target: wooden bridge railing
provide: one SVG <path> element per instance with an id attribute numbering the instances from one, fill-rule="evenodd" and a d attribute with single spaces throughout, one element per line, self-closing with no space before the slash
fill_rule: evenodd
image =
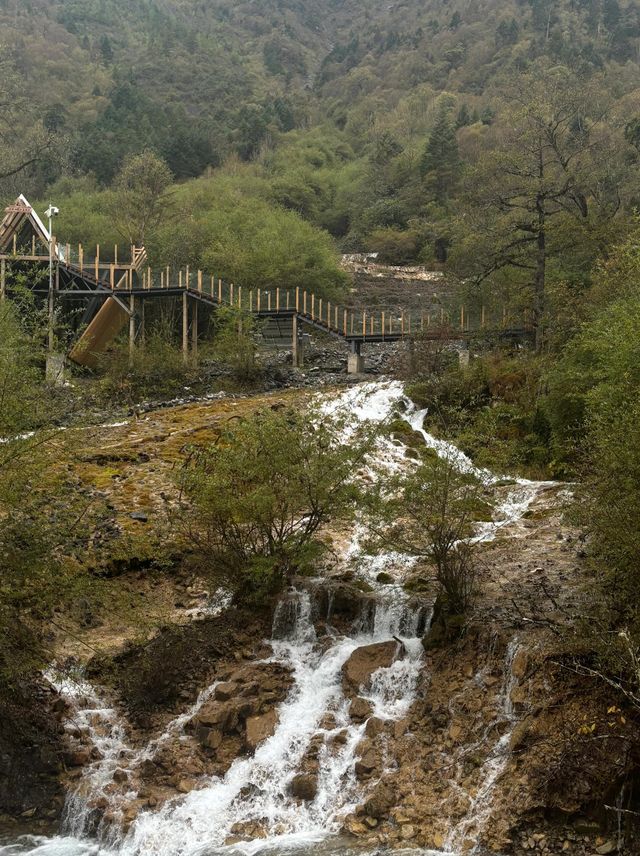
<path id="1" fill-rule="evenodd" d="M 145 248 L 131 247 L 124 253 L 117 245 L 107 248 L 96 247 L 92 257 L 86 254 L 83 245 L 60 244 L 53 238 L 54 254 L 65 265 L 91 277 L 114 291 L 133 292 L 181 290 L 203 297 L 211 302 L 262 316 L 294 314 L 329 332 L 346 339 L 373 340 L 396 339 L 433 330 L 434 338 L 446 328 L 448 336 L 494 330 L 532 329 L 532 315 L 526 310 L 517 313 L 493 306 L 459 304 L 446 306 L 435 299 L 423 311 L 415 312 L 388 307 L 377 311 L 346 307 L 305 289 L 248 288 L 225 282 L 220 277 L 187 267 L 176 270 L 168 267 L 158 270 L 147 265 Z M 48 247 L 33 240 L 31 247 L 18 246 L 14 235 L 12 252 L 2 255 L 3 260 L 48 260 Z"/>

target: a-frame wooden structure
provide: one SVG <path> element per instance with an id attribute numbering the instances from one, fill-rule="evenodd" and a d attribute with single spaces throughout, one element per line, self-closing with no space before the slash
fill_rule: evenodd
<path id="1" fill-rule="evenodd" d="M 28 201 L 25 196 L 21 194 L 14 203 L 5 209 L 5 215 L 0 224 L 0 253 L 11 253 L 25 257 L 30 255 L 35 259 L 47 258 L 49 254 L 50 235 L 48 229 Z M 54 242 L 53 250 L 55 260 L 65 262 L 63 248 Z"/>

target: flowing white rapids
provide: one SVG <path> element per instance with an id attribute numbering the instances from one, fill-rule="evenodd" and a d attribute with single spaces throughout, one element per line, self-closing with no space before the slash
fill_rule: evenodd
<path id="1" fill-rule="evenodd" d="M 510 756 L 509 746 L 513 732 L 518 720 L 515 716 L 511 696 L 513 690 L 517 683 L 513 670 L 513 662 L 520 646 L 515 637 L 508 645 L 505 659 L 504 674 L 500 698 L 500 707 L 495 724 L 503 726 L 505 730 L 495 744 L 481 770 L 480 784 L 465 816 L 451 831 L 445 843 L 445 851 L 453 853 L 474 851 L 469 847 L 478 836 L 469 833 L 481 831 L 489 820 L 493 809 L 492 796 L 499 779 L 506 767 Z"/>
<path id="2" fill-rule="evenodd" d="M 400 553 L 367 557 L 361 549 L 367 521 L 358 522 L 345 558 L 359 559 L 360 569 L 379 592 L 374 604 L 349 635 L 315 638 L 310 595 L 307 591 L 288 592 L 274 616 L 273 659 L 291 668 L 294 682 L 288 697 L 278 708 L 279 721 L 275 733 L 258 746 L 254 756 L 236 759 L 224 777 L 204 777 L 194 791 L 178 796 L 155 811 L 142 811 L 125 834 L 99 828 L 99 845 L 91 828 L 90 798 L 104 793 L 118 766 L 128 772 L 156 753 L 165 741 L 180 735 L 185 725 L 212 695 L 215 684 L 204 690 L 193 707 L 169 724 L 164 734 L 136 752 L 129 745 L 127 729 L 117 713 L 89 685 L 57 686 L 71 703 L 74 711 L 72 726 L 89 735 L 95 751 L 77 790 L 67 801 L 65 837 L 50 838 L 26 837 L 15 843 L 0 846 L 0 856 L 29 852 L 47 856 L 82 856 L 106 852 L 123 856 L 206 856 L 231 848 L 251 855 L 260 850 L 275 851 L 317 843 L 339 831 L 344 817 L 363 799 L 364 791 L 354 772 L 365 725 L 351 722 L 341 680 L 343 665 L 358 646 L 397 638 L 405 651 L 390 667 L 377 670 L 363 693 L 377 717 L 394 720 L 405 716 L 415 700 L 422 663 L 421 637 L 429 619 L 423 608 L 413 606 L 397 578 L 385 584 L 375 582 L 380 571 L 392 569 L 401 577 L 415 560 Z M 460 470 L 475 474 L 486 486 L 497 486 L 500 478 L 475 466 L 457 447 L 431 436 L 423 428 L 425 413 L 405 398 L 402 383 L 386 382 L 356 386 L 320 405 L 325 414 L 348 410 L 352 423 L 344 428 L 344 442 L 359 423 L 369 423 L 372 429 L 399 413 L 423 438 L 426 445 L 454 462 Z M 490 816 L 492 792 L 505 766 L 514 719 L 510 703 L 512 684 L 511 664 L 516 648 L 511 647 L 507 659 L 500 724 L 507 727 L 490 754 L 468 814 L 451 833 L 446 846 L 452 851 L 466 844 L 472 830 L 477 832 Z M 520 519 L 546 483 L 517 480 L 496 509 L 493 522 L 478 525 L 476 540 L 491 540 L 499 529 Z M 315 799 L 302 803 L 291 796 L 290 787 L 312 739 L 322 737 Z M 411 465 L 402 443 L 381 436 L 373 456 L 391 472 Z M 252 840 L 226 845 L 249 830 Z M 331 728 L 320 728 L 328 712 L 335 718 Z"/>
<path id="3" fill-rule="evenodd" d="M 286 637 L 273 640 L 274 658 L 292 668 L 295 682 L 289 697 L 280 708 L 276 733 L 259 746 L 253 757 L 236 760 L 224 778 L 213 778 L 194 791 L 157 812 L 141 814 L 120 846 L 121 854 L 147 854 L 151 856 L 180 856 L 219 849 L 238 826 L 256 824 L 265 837 L 235 845 L 245 852 L 318 840 L 339 830 L 342 818 L 355 808 L 362 794 L 354 773 L 358 745 L 366 726 L 351 723 L 341 685 L 341 668 L 359 645 L 389 640 L 406 630 L 406 609 L 383 605 L 376 609 L 372 632 L 351 637 L 336 637 L 325 651 L 316 644 L 309 593 L 303 591 L 293 594 L 295 609 L 291 610 L 292 594 L 287 595 L 289 617 L 294 619 Z M 413 701 L 420 667 L 419 639 L 407 638 L 406 645 L 410 652 L 399 668 L 397 663 L 376 673 L 369 694 L 377 715 L 390 719 L 404 714 Z M 290 796 L 290 785 L 312 737 L 320 732 L 327 738 L 319 757 L 318 791 L 314 800 L 302 805 Z M 319 723 L 327 711 L 334 713 L 336 728 L 322 731 Z M 330 749 L 332 735 L 347 732 L 339 746 Z M 282 636 L 281 617 L 275 613 L 276 635 Z"/>

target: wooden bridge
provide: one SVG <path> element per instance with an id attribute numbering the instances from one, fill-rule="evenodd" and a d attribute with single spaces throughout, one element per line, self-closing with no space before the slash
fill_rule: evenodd
<path id="1" fill-rule="evenodd" d="M 52 325 L 56 302 L 67 300 L 80 301 L 83 309 L 76 323 L 76 337 L 67 356 L 76 363 L 93 368 L 97 365 L 100 355 L 128 323 L 130 349 L 134 348 L 137 340 L 145 337 L 145 304 L 149 301 L 177 300 L 181 311 L 182 347 L 185 356 L 196 355 L 201 332 L 200 307 L 228 307 L 261 320 L 285 320 L 289 331 L 294 365 L 302 363 L 301 326 L 305 325 L 345 341 L 349 345 L 348 372 L 363 372 L 362 346 L 368 343 L 391 342 L 419 334 L 426 338 L 462 341 L 483 332 L 498 331 L 502 337 L 521 337 L 527 334 L 527 319 L 517 327 L 504 311 L 498 320 L 482 306 L 472 313 L 462 304 L 453 312 L 441 305 L 430 304 L 418 314 L 400 309 L 369 310 L 346 307 L 301 288 L 244 288 L 202 271 L 188 268 L 151 270 L 144 247 L 130 247 L 125 259 L 117 246 L 107 254 L 98 247 L 90 257 L 86 255 L 83 247 L 59 243 L 49 232 L 22 195 L 7 211 L 0 227 L 0 300 L 7 294 L 7 274 L 14 266 L 36 265 L 41 274 L 33 276 L 32 292 L 48 297 Z M 51 256 L 54 273 L 52 290 L 41 272 Z"/>

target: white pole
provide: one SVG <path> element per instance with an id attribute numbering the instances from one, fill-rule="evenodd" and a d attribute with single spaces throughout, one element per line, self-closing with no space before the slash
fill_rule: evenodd
<path id="1" fill-rule="evenodd" d="M 48 299 L 49 303 L 48 310 L 48 349 L 50 353 L 53 352 L 54 342 L 54 323 L 53 312 L 54 308 L 53 291 L 53 256 L 52 223 L 52 217 L 53 211 L 51 203 L 48 210 L 49 218 L 49 284 Z"/>

